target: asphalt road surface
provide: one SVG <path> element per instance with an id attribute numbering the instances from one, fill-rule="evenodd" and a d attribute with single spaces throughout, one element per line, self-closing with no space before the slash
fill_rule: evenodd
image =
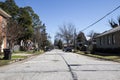
<path id="1" fill-rule="evenodd" d="M 109 61 L 106 61 L 94 58 L 88 57 L 81 55 L 80 55 L 73 53 L 68 52 L 64 52 L 60 50 L 53 50 L 51 51 L 33 58 L 23 62 L 11 64 L 12 65 L 5 66 L 0 68 L 0 80 L 120 80 L 120 63 L 113 62 Z"/>

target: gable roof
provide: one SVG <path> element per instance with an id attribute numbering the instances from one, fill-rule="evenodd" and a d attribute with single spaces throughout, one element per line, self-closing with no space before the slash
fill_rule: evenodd
<path id="1" fill-rule="evenodd" d="M 112 33 L 119 31 L 120 31 L 120 26 L 117 27 L 104 32 L 97 36 L 95 37 L 99 37 Z"/>
<path id="2" fill-rule="evenodd" d="M 5 12 L 5 11 L 0 8 L 0 15 L 4 16 L 6 18 L 10 18 L 11 16 Z"/>

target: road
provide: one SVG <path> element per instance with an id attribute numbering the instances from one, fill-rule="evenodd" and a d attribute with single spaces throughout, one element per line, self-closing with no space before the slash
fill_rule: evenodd
<path id="1" fill-rule="evenodd" d="M 0 68 L 0 80 L 120 80 L 120 63 L 113 62 L 109 61 L 106 61 L 98 59 L 85 56 L 73 53 L 67 52 L 63 52 L 59 50 L 53 50 L 51 51 L 46 53 L 35 57 L 31 59 L 29 59 L 23 62 L 16 63 L 6 66 Z"/>

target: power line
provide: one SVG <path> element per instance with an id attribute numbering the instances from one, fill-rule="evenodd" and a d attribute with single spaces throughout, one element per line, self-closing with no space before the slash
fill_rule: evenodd
<path id="1" fill-rule="evenodd" d="M 84 31 L 96 24 L 102 20 L 109 15 L 115 11 L 120 8 L 120 4 L 119 6 L 115 8 L 115 9 L 111 11 L 101 18 L 93 23 L 82 30 L 80 31 Z"/>

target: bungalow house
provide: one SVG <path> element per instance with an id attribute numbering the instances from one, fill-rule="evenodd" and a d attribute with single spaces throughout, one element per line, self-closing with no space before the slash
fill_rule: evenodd
<path id="1" fill-rule="evenodd" d="M 96 49 L 100 51 L 114 52 L 120 52 L 120 26 L 117 27 L 112 29 L 104 32 L 97 36 L 96 36 L 95 40 L 96 38 Z"/>
<path id="2" fill-rule="evenodd" d="M 4 52 L 2 51 L 4 50 L 2 49 L 7 48 L 7 43 L 6 30 L 7 23 L 7 19 L 11 17 L 10 15 L 5 12 L 5 11 L 0 8 L 0 51 Z"/>

